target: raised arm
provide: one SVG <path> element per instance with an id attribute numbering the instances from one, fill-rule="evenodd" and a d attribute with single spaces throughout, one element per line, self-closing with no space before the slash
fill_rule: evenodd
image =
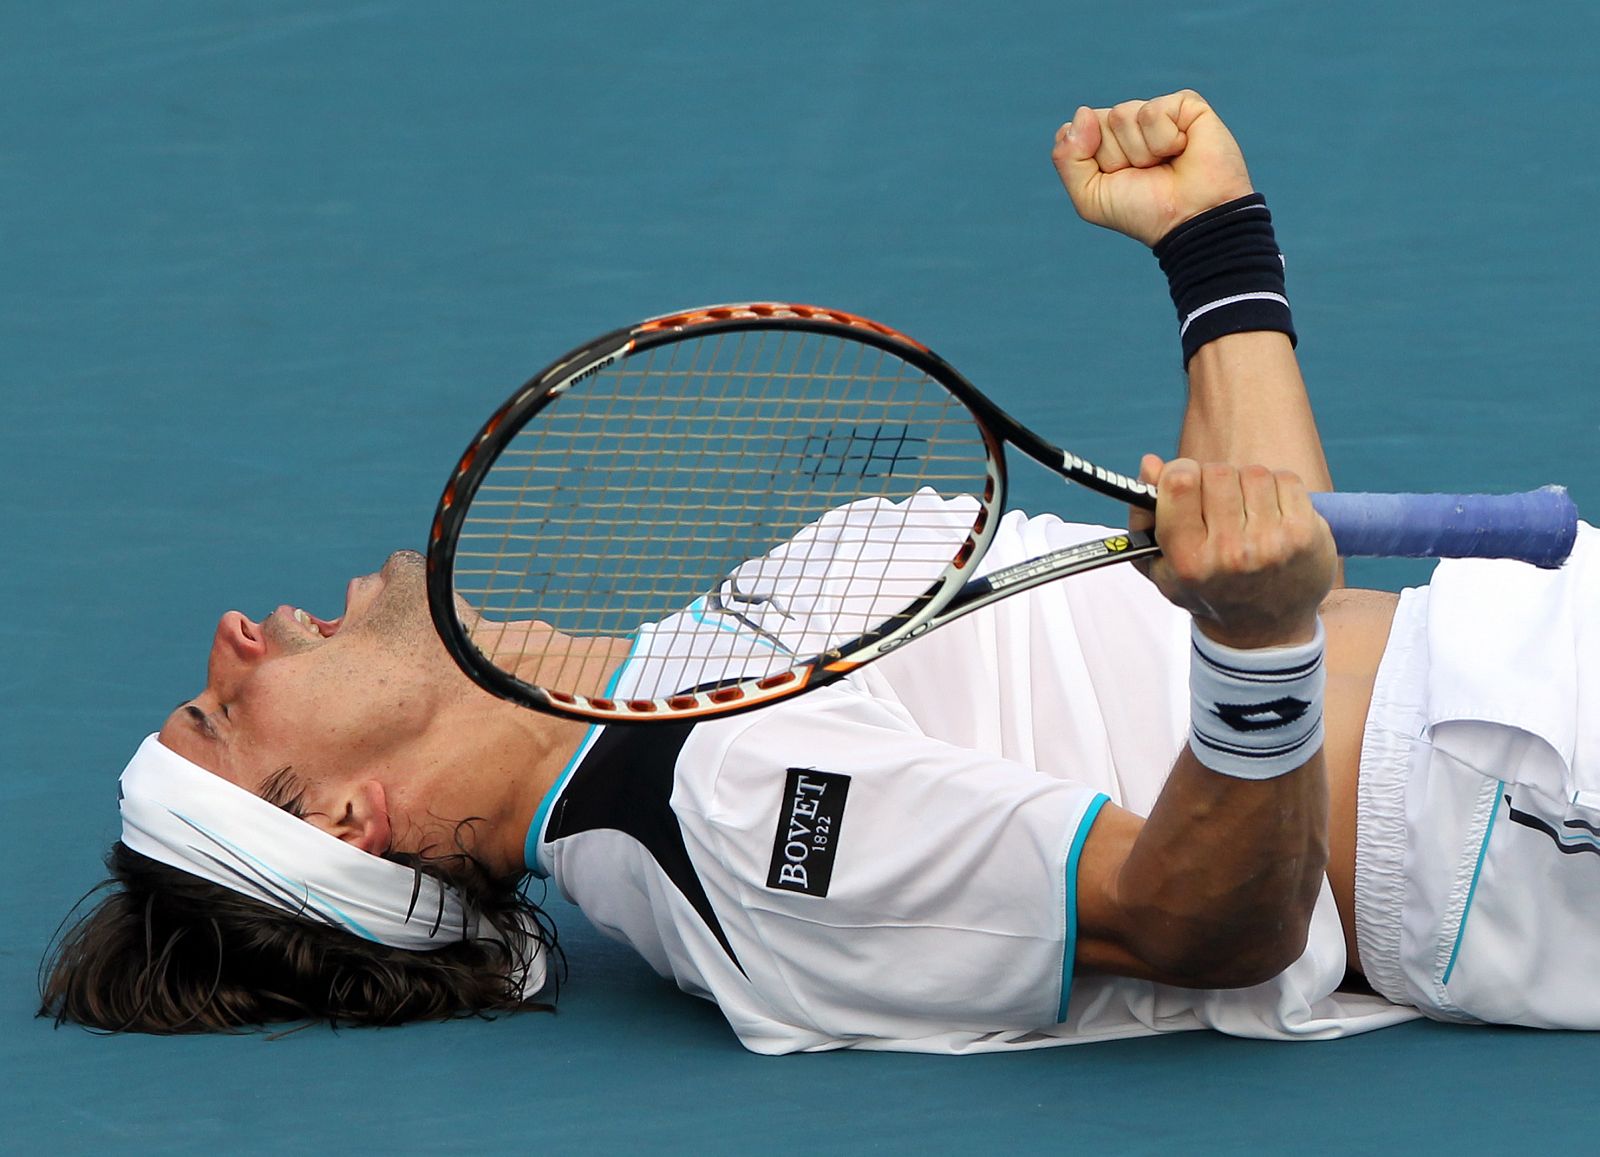
<path id="1" fill-rule="evenodd" d="M 1078 213 L 1088 222 L 1121 232 L 1154 248 L 1180 225 L 1254 192 L 1242 152 L 1224 122 L 1196 92 L 1185 91 L 1147 101 L 1131 101 L 1102 109 L 1081 108 L 1057 135 L 1052 158 Z M 1255 463 L 1294 471 L 1311 490 L 1331 490 L 1333 485 L 1289 335 L 1270 329 L 1226 333 L 1200 346 L 1188 360 L 1189 398 L 1178 445 L 1178 455 L 1200 461 Z"/>
<path id="2" fill-rule="evenodd" d="M 1077 967 L 1189 986 L 1236 987 L 1265 981 L 1301 954 L 1327 862 L 1328 789 L 1321 745 L 1321 633 L 1317 610 L 1339 569 L 1328 528 L 1311 507 L 1307 490 L 1332 487 L 1288 334 L 1254 325 L 1287 326 L 1287 304 L 1270 283 L 1277 250 L 1233 135 L 1197 93 L 1185 92 L 1106 109 L 1081 108 L 1057 136 L 1053 158 L 1076 208 L 1085 219 L 1160 248 L 1180 306 L 1199 318 L 1185 334 L 1190 393 L 1177 461 L 1146 457 L 1141 473 L 1161 490 L 1155 517 L 1132 511 L 1131 526 L 1153 526 L 1164 553 L 1145 571 L 1167 598 L 1194 616 L 1192 733 L 1148 818 L 1107 805 L 1096 819 L 1079 862 Z M 1231 314 L 1219 313 L 1240 297 L 1253 304 Z"/>
<path id="3" fill-rule="evenodd" d="M 1155 531 L 1164 552 L 1146 572 L 1166 597 L 1194 615 L 1192 732 L 1147 819 L 1107 804 L 1086 841 L 1079 869 L 1077 966 L 1197 987 L 1238 987 L 1267 980 L 1300 956 L 1327 864 L 1329 798 L 1322 744 L 1322 637 L 1317 609 L 1330 587 L 1336 561 L 1331 535 L 1293 473 L 1176 460 L 1160 469 Z"/>

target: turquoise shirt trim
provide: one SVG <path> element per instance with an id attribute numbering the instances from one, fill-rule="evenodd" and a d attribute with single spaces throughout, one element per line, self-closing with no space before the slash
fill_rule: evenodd
<path id="1" fill-rule="evenodd" d="M 1077 906 L 1076 902 L 1079 860 L 1089 832 L 1100 811 L 1110 798 L 1100 792 L 1089 805 L 1068 851 L 1065 869 L 1065 904 L 1066 930 L 1063 955 L 1061 993 L 1058 1008 L 1057 1023 L 1066 1022 L 1072 985 L 1077 933 Z"/>
<path id="2" fill-rule="evenodd" d="M 595 723 L 587 729 L 573 754 L 538 806 L 525 838 L 524 861 L 526 870 L 537 878 L 546 879 L 550 876 L 549 870 L 539 862 L 539 849 L 542 833 L 555 799 L 559 796 L 603 724 Z M 603 694 L 607 699 L 612 697 L 624 671 L 633 660 L 641 638 L 636 636 L 624 661 L 613 674 Z"/>
<path id="3" fill-rule="evenodd" d="M 1488 822 L 1478 856 L 1455 941 L 1441 981 L 1443 985 L 1448 986 L 1464 936 L 1467 921 L 1476 891 L 1492 833 L 1502 801 L 1506 782 L 1498 781 L 1496 787 L 1495 803 Z"/>

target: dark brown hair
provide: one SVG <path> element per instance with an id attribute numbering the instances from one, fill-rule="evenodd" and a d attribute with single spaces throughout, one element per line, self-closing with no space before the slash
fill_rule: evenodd
<path id="1" fill-rule="evenodd" d="M 545 948 L 553 983 L 563 962 L 549 917 L 520 891 L 518 878 L 495 879 L 468 853 L 428 859 L 396 853 L 386 857 L 453 883 L 500 938 L 464 941 L 430 952 L 404 951 L 306 920 L 139 854 L 118 841 L 105 858 L 111 877 L 81 900 L 103 893 L 91 909 L 57 933 L 40 967 L 40 1015 L 111 1032 L 187 1033 L 236 1030 L 288 1021 L 325 1021 L 334 1025 L 384 1025 L 531 1009 L 551 1010 L 552 1005 L 524 999 L 521 991 L 538 943 Z"/>

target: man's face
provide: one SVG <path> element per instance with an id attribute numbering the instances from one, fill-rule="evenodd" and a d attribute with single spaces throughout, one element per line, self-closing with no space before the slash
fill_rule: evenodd
<path id="1" fill-rule="evenodd" d="M 350 581 L 343 616 L 331 621 L 317 619 L 296 608 L 282 605 L 259 623 L 234 610 L 222 615 L 211 646 L 205 690 L 169 715 L 159 735 L 162 743 L 193 761 L 254 792 L 278 768 L 293 767 L 297 779 L 314 785 L 336 775 L 364 774 L 403 761 L 408 742 L 423 731 L 439 705 L 470 693 L 471 686 L 455 667 L 434 634 L 427 611 L 422 557 L 410 551 L 392 554 L 380 572 Z"/>

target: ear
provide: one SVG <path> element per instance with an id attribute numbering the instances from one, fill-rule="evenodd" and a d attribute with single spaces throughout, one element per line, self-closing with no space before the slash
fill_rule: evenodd
<path id="1" fill-rule="evenodd" d="M 344 812 L 338 820 L 322 826 L 333 835 L 370 854 L 380 855 L 390 851 L 392 829 L 383 784 L 376 780 L 368 780 L 354 786 L 346 799 Z"/>

